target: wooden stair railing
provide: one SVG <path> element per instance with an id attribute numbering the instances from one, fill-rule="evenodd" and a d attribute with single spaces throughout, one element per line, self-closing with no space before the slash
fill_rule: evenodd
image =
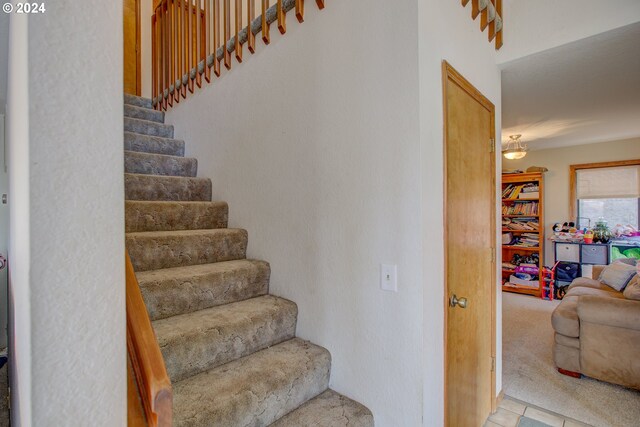
<path id="1" fill-rule="evenodd" d="M 149 427 L 168 427 L 172 425 L 172 389 L 161 352 L 149 317 L 129 255 L 125 252 L 126 290 L 127 344 L 129 361 L 128 366 L 128 413 L 129 427 L 145 425 L 142 421 L 143 415 Z"/>
<path id="2" fill-rule="evenodd" d="M 503 46 L 503 34 L 502 30 L 503 26 L 502 4 L 502 0 L 471 0 L 472 5 L 471 12 L 472 19 L 475 20 L 480 14 L 480 28 L 483 32 L 488 26 L 488 38 L 490 42 L 495 40 L 495 49 L 498 50 Z M 461 0 L 462 7 L 466 7 L 469 2 L 469 0 Z"/>
<path id="3" fill-rule="evenodd" d="M 232 53 L 238 62 L 243 62 L 243 45 L 247 44 L 250 53 L 255 53 L 255 35 L 261 32 L 261 38 L 266 45 L 270 43 L 269 25 L 277 20 L 277 29 L 284 35 L 286 31 L 286 13 L 293 9 L 298 22 L 304 22 L 304 0 L 275 0 L 275 4 L 270 6 L 270 0 L 157 0 L 152 19 L 152 97 L 154 108 L 160 110 L 166 110 L 195 90 L 195 86 L 201 87 L 203 75 L 206 82 L 211 82 L 211 68 L 215 76 L 220 77 L 220 62 L 230 71 L 232 67 Z M 314 0 L 319 9 L 324 9 L 324 0 Z"/>

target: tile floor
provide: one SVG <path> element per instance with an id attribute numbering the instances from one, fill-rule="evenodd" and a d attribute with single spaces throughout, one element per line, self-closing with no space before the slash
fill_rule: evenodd
<path id="1" fill-rule="evenodd" d="M 485 423 L 484 427 L 517 427 L 520 422 L 520 426 L 533 427 L 591 427 L 591 426 L 563 416 L 526 403 L 510 397 L 505 396 L 495 413 L 491 415 Z"/>

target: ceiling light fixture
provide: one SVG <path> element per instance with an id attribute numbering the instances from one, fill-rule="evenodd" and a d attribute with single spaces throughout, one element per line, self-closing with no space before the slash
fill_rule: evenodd
<path id="1" fill-rule="evenodd" d="M 507 159 L 512 160 L 521 159 L 525 157 L 527 153 L 527 149 L 526 145 L 523 145 L 520 139 L 522 135 L 520 133 L 515 135 L 509 135 L 510 140 L 508 142 L 506 148 L 502 152 L 503 156 Z"/>

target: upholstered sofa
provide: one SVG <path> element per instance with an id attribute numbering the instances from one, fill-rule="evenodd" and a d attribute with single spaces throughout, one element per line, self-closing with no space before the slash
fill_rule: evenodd
<path id="1" fill-rule="evenodd" d="M 556 366 L 561 373 L 578 377 L 582 375 L 640 390 L 640 301 L 638 295 L 640 280 L 637 273 L 630 281 L 625 292 L 618 291 L 597 280 L 582 277 L 574 280 L 563 299 L 552 314 L 552 323 L 555 333 L 553 353 Z M 594 266 L 592 277 L 599 278 L 604 266 Z"/>

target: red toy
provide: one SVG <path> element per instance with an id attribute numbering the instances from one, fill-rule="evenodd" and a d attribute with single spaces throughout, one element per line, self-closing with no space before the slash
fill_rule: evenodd
<path id="1" fill-rule="evenodd" d="M 548 299 L 552 302 L 554 298 L 555 276 L 556 267 L 560 262 L 556 262 L 551 268 L 546 267 L 546 266 L 541 269 L 541 273 L 540 278 L 542 284 L 541 299 Z"/>

